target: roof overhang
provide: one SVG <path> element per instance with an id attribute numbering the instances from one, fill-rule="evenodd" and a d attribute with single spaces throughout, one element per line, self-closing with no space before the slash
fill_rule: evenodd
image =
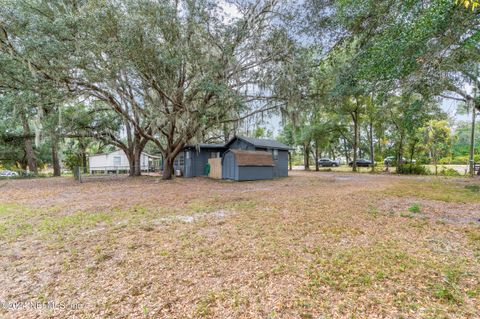
<path id="1" fill-rule="evenodd" d="M 285 145 L 277 141 L 273 140 L 267 140 L 269 141 L 273 141 L 277 143 L 283 145 L 262 145 L 254 143 L 247 138 L 240 136 L 235 136 L 229 140 L 225 145 L 225 147 L 229 147 L 235 140 L 239 139 L 255 147 L 262 148 L 267 148 L 274 149 L 283 150 L 287 151 L 294 150 L 294 148 L 287 145 Z"/>

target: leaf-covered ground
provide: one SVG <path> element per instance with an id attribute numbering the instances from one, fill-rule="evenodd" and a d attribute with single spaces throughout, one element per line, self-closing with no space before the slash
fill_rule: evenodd
<path id="1" fill-rule="evenodd" d="M 0 181 L 0 318 L 195 318 L 204 317 L 227 318 L 479 318 L 480 307 L 480 183 L 474 179 L 455 179 L 324 172 L 293 172 L 291 177 L 278 180 L 236 183 L 199 178 L 164 181 L 154 177 L 89 181 L 79 184 L 68 178 Z"/>

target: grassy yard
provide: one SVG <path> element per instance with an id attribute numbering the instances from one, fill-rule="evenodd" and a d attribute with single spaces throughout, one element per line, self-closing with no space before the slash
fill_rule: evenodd
<path id="1" fill-rule="evenodd" d="M 429 177 L 406 177 L 378 174 L 355 174 L 344 172 L 295 172 L 291 177 L 270 181 L 236 183 L 198 178 L 163 181 L 155 177 L 89 181 L 79 185 L 69 178 L 0 181 L 0 303 L 0 318 L 228 318 L 479 318 L 480 307 L 480 183 L 477 179 Z"/>
<path id="2" fill-rule="evenodd" d="M 438 174 L 442 176 L 442 171 L 447 170 L 455 171 L 461 176 L 467 176 L 469 167 L 466 163 L 465 165 L 437 165 Z M 320 171 L 343 172 L 351 172 L 352 168 L 347 165 L 342 165 L 338 167 L 320 167 L 319 169 Z M 385 171 L 385 166 L 381 163 L 377 163 L 375 167 L 375 172 L 380 173 Z M 371 168 L 367 167 L 358 167 L 357 170 L 361 173 L 371 173 Z M 435 165 L 422 165 L 433 175 L 435 174 Z M 293 166 L 295 170 L 304 170 L 304 166 L 302 165 Z M 396 173 L 396 167 L 389 167 L 389 173 Z M 315 165 L 311 165 L 309 170 L 315 170 Z"/>

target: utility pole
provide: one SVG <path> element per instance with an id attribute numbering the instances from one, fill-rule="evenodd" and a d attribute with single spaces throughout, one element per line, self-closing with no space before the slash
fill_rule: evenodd
<path id="1" fill-rule="evenodd" d="M 467 100 L 467 103 L 471 103 L 472 119 L 471 129 L 470 148 L 470 166 L 469 168 L 471 177 L 472 176 L 474 176 L 475 172 L 474 152 L 475 148 L 475 133 L 476 111 L 476 99 L 477 95 L 478 79 L 478 73 L 479 69 L 477 64 L 476 68 L 475 77 L 473 85 L 473 99 L 471 99 Z"/>

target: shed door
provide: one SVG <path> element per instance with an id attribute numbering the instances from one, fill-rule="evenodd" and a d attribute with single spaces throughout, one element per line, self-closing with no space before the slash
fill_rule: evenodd
<path id="1" fill-rule="evenodd" d="M 233 154 L 231 153 L 227 153 L 224 157 L 222 168 L 222 174 L 224 179 L 234 179 L 234 163 Z"/>
<path id="2" fill-rule="evenodd" d="M 187 177 L 193 177 L 193 162 L 192 155 L 193 152 L 189 150 L 186 150 L 185 153 L 185 164 L 184 162 L 185 167 L 185 171 L 184 175 Z"/>
<path id="3" fill-rule="evenodd" d="M 274 165 L 273 170 L 273 176 L 274 178 L 279 177 L 278 171 L 279 157 L 279 153 L 278 149 L 273 149 L 272 151 L 272 155 L 275 167 Z"/>
<path id="4" fill-rule="evenodd" d="M 230 159 L 228 167 L 227 167 L 229 171 L 229 178 L 231 179 L 235 179 L 235 166 L 234 155 L 230 156 Z"/>

